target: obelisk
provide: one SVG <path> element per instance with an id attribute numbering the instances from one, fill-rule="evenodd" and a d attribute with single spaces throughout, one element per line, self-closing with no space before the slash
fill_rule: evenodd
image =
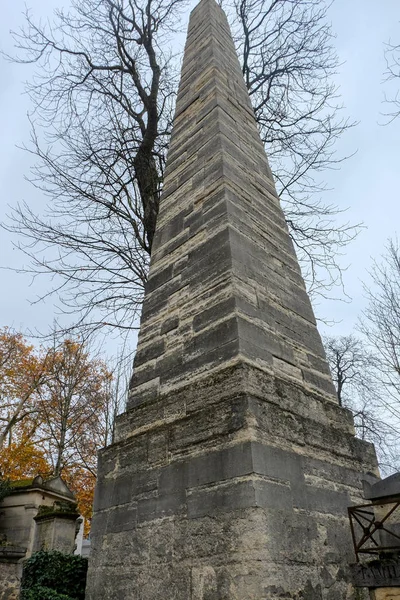
<path id="1" fill-rule="evenodd" d="M 100 453 L 86 600 L 214 600 L 343 599 L 351 595 L 346 569 L 352 554 L 346 507 L 361 496 L 362 480 L 378 475 L 373 446 L 355 438 L 351 414 L 338 404 L 324 351 L 248 96 L 225 15 L 214 0 L 201 0 L 191 15 L 171 141 L 127 410 L 117 421 L 117 441 Z"/>

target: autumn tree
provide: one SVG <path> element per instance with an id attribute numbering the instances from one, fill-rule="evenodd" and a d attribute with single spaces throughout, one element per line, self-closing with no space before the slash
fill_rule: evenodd
<path id="1" fill-rule="evenodd" d="M 112 441 L 115 417 L 122 408 L 124 389 L 121 374 L 121 359 L 112 367 L 115 377 L 103 360 L 95 356 L 82 341 L 64 339 L 61 343 L 56 341 L 48 347 L 36 349 L 27 343 L 22 335 L 6 328 L 1 330 L 0 341 L 1 368 L 0 373 L 0 414 L 3 424 L 2 435 L 3 443 L 0 449 L 0 475 L 7 479 L 16 480 L 34 477 L 38 474 L 48 477 L 61 475 L 76 496 L 80 512 L 90 520 L 96 474 L 98 450 Z"/>
<path id="2" fill-rule="evenodd" d="M 38 401 L 41 387 L 47 376 L 45 364 L 46 354 L 43 350 L 36 351 L 33 345 L 29 344 L 22 334 L 5 327 L 0 330 L 0 470 L 3 477 L 13 480 L 33 477 L 38 474 L 47 475 L 51 474 L 51 467 L 47 461 L 44 451 L 40 446 L 37 434 L 40 426 L 40 418 L 38 408 Z"/>
<path id="3" fill-rule="evenodd" d="M 27 90 L 32 102 L 32 139 L 28 149 L 37 159 L 31 182 L 49 197 L 47 217 L 36 214 L 27 203 L 16 208 L 9 228 L 21 235 L 23 250 L 31 257 L 31 271 L 52 274 L 60 284 L 51 290 L 59 294 L 65 311 L 79 314 L 76 326 L 94 328 L 107 325 L 130 329 L 140 309 L 157 215 L 179 71 L 174 42 L 186 9 L 186 0 L 100 0 L 73 0 L 70 11 L 57 10 L 53 22 L 42 26 L 27 12 L 25 28 L 14 35 L 20 61 L 36 63 L 37 73 Z M 342 119 L 332 78 L 338 67 L 327 14 L 327 5 L 319 0 L 234 0 L 224 6 L 230 17 L 246 82 L 286 211 L 287 221 L 311 290 L 325 292 L 341 279 L 336 252 L 354 237 L 357 229 L 337 222 L 337 207 L 321 203 L 321 172 L 341 161 L 334 153 L 334 143 L 351 123 Z"/>
<path id="4" fill-rule="evenodd" d="M 37 439 L 23 434 L 16 442 L 12 442 L 0 449 L 0 473 L 6 480 L 17 481 L 25 479 L 32 479 L 39 474 L 46 478 L 52 476 L 52 470 L 51 466 L 47 460 L 45 451 L 41 447 Z"/>
<path id="5" fill-rule="evenodd" d="M 90 530 L 90 526 L 93 509 L 93 504 L 96 481 L 96 476 L 91 472 L 79 466 L 65 468 L 61 476 L 75 496 L 78 506 L 79 513 L 85 518 L 84 527 L 84 536 L 88 536 Z"/>
<path id="6" fill-rule="evenodd" d="M 22 335 L 7 328 L 2 328 L 0 332 L 0 449 L 6 444 L 10 445 L 22 437 L 30 438 L 35 432 L 37 425 L 37 401 L 39 390 L 45 379 L 45 371 L 43 357 L 34 352 L 33 346 L 28 344 Z"/>
<path id="7" fill-rule="evenodd" d="M 102 360 L 91 357 L 84 343 L 66 339 L 60 344 L 56 344 L 47 352 L 46 363 L 47 377 L 40 389 L 37 404 L 37 409 L 40 421 L 40 436 L 46 441 L 45 446 L 54 476 L 58 476 L 66 469 L 75 466 L 82 467 L 95 475 L 98 449 L 105 445 L 108 425 L 105 420 L 105 413 L 110 402 L 110 386 L 111 374 Z"/>
<path id="8" fill-rule="evenodd" d="M 61 475 L 76 496 L 81 514 L 89 521 L 91 515 L 97 470 L 97 452 L 112 441 L 115 417 L 122 407 L 120 403 L 121 395 L 117 389 L 112 373 L 105 362 L 92 354 L 84 342 L 69 339 L 65 339 L 60 343 L 55 340 L 47 354 L 46 367 L 48 375 L 45 382 L 41 387 L 37 407 L 41 425 L 39 433 L 41 437 L 47 460 L 51 465 L 51 471 L 54 476 Z"/>

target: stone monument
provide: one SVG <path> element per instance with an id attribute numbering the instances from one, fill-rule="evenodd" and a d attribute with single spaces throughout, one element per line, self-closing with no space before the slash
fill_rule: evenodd
<path id="1" fill-rule="evenodd" d="M 76 498 L 60 476 L 45 480 L 39 475 L 34 478 L 11 482 L 10 492 L 0 503 L 0 600 L 17 600 L 20 596 L 20 587 L 24 560 L 30 558 L 33 552 L 43 550 L 56 550 L 68 554 L 74 552 L 77 531 L 82 520 L 76 509 Z"/>
<path id="2" fill-rule="evenodd" d="M 351 414 L 338 403 L 316 324 L 258 130 L 225 15 L 214 0 L 202 0 L 191 13 L 173 129 L 127 410 L 118 420 L 116 442 L 100 453 L 87 592 L 86 600 L 190 600 L 341 599 L 351 595 L 346 563 L 353 560 L 347 506 L 362 496 L 362 480 L 378 475 L 374 447 L 355 438 Z"/>

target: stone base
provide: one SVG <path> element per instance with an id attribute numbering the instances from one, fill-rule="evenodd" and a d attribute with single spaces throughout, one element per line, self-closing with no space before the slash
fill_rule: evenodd
<path id="1" fill-rule="evenodd" d="M 92 534 L 93 549 L 89 566 L 87 600 L 215 600 L 342 599 L 351 595 L 347 565 L 354 560 L 346 506 L 361 500 L 362 479 L 376 474 L 376 460 L 372 446 L 354 437 L 348 411 L 330 401 L 247 365 L 230 368 L 206 380 L 131 410 L 118 421 L 121 441 L 101 452 Z"/>
<path id="2" fill-rule="evenodd" d="M 22 560 L 25 555 L 26 549 L 24 548 L 13 546 L 0 546 L 0 600 L 16 600 L 19 598 L 22 573 L 23 567 Z"/>
<path id="3" fill-rule="evenodd" d="M 323 598 L 347 598 L 349 591 L 344 572 L 337 563 L 337 556 L 332 553 L 332 536 L 326 533 L 329 518 L 323 519 L 308 532 L 309 519 L 301 519 L 300 523 L 288 522 L 283 513 L 267 512 L 257 509 L 248 509 L 220 516 L 205 517 L 194 520 L 173 519 L 138 527 L 135 532 L 120 532 L 111 539 L 104 560 L 99 559 L 98 566 L 102 574 L 98 582 L 99 571 L 88 580 L 92 591 L 86 598 L 122 600 L 156 599 L 171 600 L 278 600 L 285 598 L 316 600 Z M 283 543 L 271 549 L 271 542 L 276 543 L 278 537 L 284 537 Z M 319 542 L 327 546 L 319 557 L 317 547 Z M 337 534 L 343 539 L 344 527 L 343 522 Z M 116 558 L 109 560 L 112 553 Z"/>

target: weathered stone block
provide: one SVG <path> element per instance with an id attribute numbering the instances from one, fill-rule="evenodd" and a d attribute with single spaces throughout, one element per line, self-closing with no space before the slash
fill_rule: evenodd
<path id="1" fill-rule="evenodd" d="M 137 511 L 136 507 L 124 506 L 119 506 L 110 511 L 108 515 L 107 526 L 107 532 L 112 533 L 117 533 L 121 531 L 130 531 L 136 529 L 137 521 Z"/>
<path id="2" fill-rule="evenodd" d="M 184 513 L 186 509 L 186 498 L 184 490 L 178 490 L 174 493 L 169 493 L 152 498 L 144 499 L 138 501 L 137 512 L 137 519 L 139 523 L 145 521 L 151 521 L 155 519 L 163 518 Z"/>

